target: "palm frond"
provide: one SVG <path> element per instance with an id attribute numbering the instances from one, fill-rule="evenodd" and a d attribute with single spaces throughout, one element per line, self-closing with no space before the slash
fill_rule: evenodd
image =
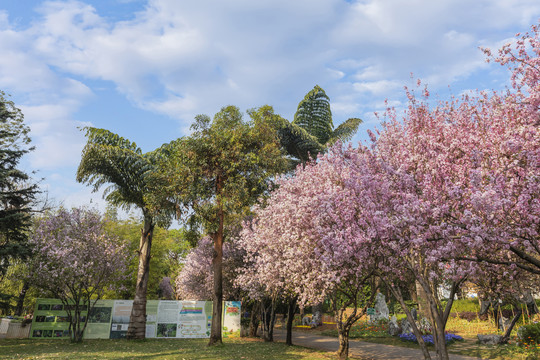
<path id="1" fill-rule="evenodd" d="M 333 131 L 329 141 L 329 145 L 333 143 L 339 139 L 343 142 L 349 141 L 354 135 L 357 131 L 359 126 L 363 121 L 358 118 L 350 118 L 341 124 Z"/>
<path id="2" fill-rule="evenodd" d="M 315 136 L 311 134 L 305 129 L 298 125 L 290 122 L 274 112 L 273 108 L 269 106 L 264 106 L 258 109 L 250 111 L 250 114 L 254 119 L 263 118 L 277 131 L 281 146 L 287 154 L 292 157 L 300 160 L 300 162 L 307 162 L 311 157 L 316 157 L 318 153 L 325 151 L 324 145 L 320 144 Z M 291 169 L 297 165 L 298 161 L 291 161 Z"/>
<path id="3" fill-rule="evenodd" d="M 145 174 L 149 169 L 150 163 L 139 148 L 133 143 L 107 130 L 92 128 L 85 128 L 88 141 L 83 150 L 80 164 L 77 170 L 76 178 L 78 182 L 85 183 L 92 186 L 95 193 L 100 187 L 106 184 L 111 184 L 104 192 L 104 197 L 113 203 L 127 208 L 131 203 L 144 208 L 143 194 L 146 188 L 145 179 Z"/>
<path id="4" fill-rule="evenodd" d="M 323 89 L 317 85 L 311 91 L 306 94 L 304 98 L 299 104 L 292 123 L 299 126 L 304 129 L 310 134 L 316 137 L 318 142 L 323 145 L 327 143 L 334 128 L 332 120 L 332 115 L 330 107 L 330 100 Z"/>

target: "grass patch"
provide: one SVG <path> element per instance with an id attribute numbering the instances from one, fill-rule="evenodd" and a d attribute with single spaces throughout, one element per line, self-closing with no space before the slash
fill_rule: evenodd
<path id="1" fill-rule="evenodd" d="M 78 359 L 82 360 L 99 359 L 128 359 L 193 360 L 248 360 L 252 359 L 275 360 L 306 360 L 310 359 L 319 360 L 327 360 L 336 358 L 334 354 L 292 346 L 287 346 L 282 343 L 266 343 L 258 339 L 238 338 L 228 338 L 222 346 L 207 347 L 208 339 L 150 339 L 139 341 L 115 340 L 87 340 L 79 344 L 73 344 L 66 340 L 9 339 L 0 339 L 0 359 Z"/>

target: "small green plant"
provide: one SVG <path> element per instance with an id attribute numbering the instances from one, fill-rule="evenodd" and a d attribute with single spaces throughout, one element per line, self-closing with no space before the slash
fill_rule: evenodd
<path id="1" fill-rule="evenodd" d="M 540 323 L 534 323 L 530 324 L 521 326 L 518 330 L 518 343 L 521 345 L 525 345 L 529 346 L 534 345 L 540 345 Z"/>

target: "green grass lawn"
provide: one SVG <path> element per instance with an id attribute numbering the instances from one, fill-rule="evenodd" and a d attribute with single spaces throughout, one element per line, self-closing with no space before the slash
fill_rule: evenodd
<path id="1" fill-rule="evenodd" d="M 224 346 L 207 347 L 208 339 L 151 339 L 140 341 L 114 340 L 87 340 L 79 344 L 73 344 L 65 340 L 9 339 L 0 339 L 0 359 L 75 359 L 79 360 L 92 359 L 102 360 L 107 359 L 128 359 L 193 360 L 240 360 L 244 359 L 283 360 L 324 360 L 335 359 L 335 354 L 311 350 L 294 346 L 290 347 L 282 343 L 266 343 L 257 339 L 229 338 L 224 340 Z"/>

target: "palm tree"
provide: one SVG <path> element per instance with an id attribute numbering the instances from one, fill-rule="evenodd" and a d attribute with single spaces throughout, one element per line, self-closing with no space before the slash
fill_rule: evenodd
<path id="1" fill-rule="evenodd" d="M 344 122 L 334 129 L 329 98 L 321 87 L 317 85 L 305 95 L 304 99 L 300 101 L 293 121 L 291 122 L 274 113 L 272 107 L 268 106 L 264 106 L 253 112 L 265 117 L 271 118 L 271 120 L 278 132 L 282 148 L 291 159 L 291 169 L 293 169 L 300 163 L 304 164 L 312 158 L 316 158 L 318 154 L 326 152 L 327 148 L 339 140 L 344 142 L 350 140 L 356 132 L 362 120 L 358 118 L 351 118 Z"/>
<path id="2" fill-rule="evenodd" d="M 139 248 L 139 264 L 134 301 L 127 335 L 127 339 L 145 339 L 146 315 L 146 296 L 148 283 L 151 248 L 154 227 L 159 222 L 165 224 L 170 220 L 167 201 L 163 200 L 161 204 L 151 206 L 147 198 L 153 195 L 148 183 L 149 176 L 157 170 L 156 162 L 159 157 L 166 155 L 168 144 L 152 152 L 143 153 L 137 145 L 107 130 L 88 127 L 85 129 L 88 141 L 82 152 L 82 157 L 77 172 L 77 181 L 93 186 L 93 191 L 97 192 L 102 185 L 109 184 L 103 195 L 108 202 L 127 210 L 132 206 L 138 207 L 142 212 L 144 219 Z"/>
<path id="3" fill-rule="evenodd" d="M 351 139 L 356 132 L 358 127 L 362 120 L 358 118 L 351 118 L 341 124 L 335 129 L 334 128 L 330 106 L 330 100 L 323 89 L 317 85 L 305 95 L 304 99 L 300 101 L 296 112 L 292 124 L 297 125 L 316 138 L 319 143 L 324 147 L 331 145 L 338 140 L 345 142 Z"/>

